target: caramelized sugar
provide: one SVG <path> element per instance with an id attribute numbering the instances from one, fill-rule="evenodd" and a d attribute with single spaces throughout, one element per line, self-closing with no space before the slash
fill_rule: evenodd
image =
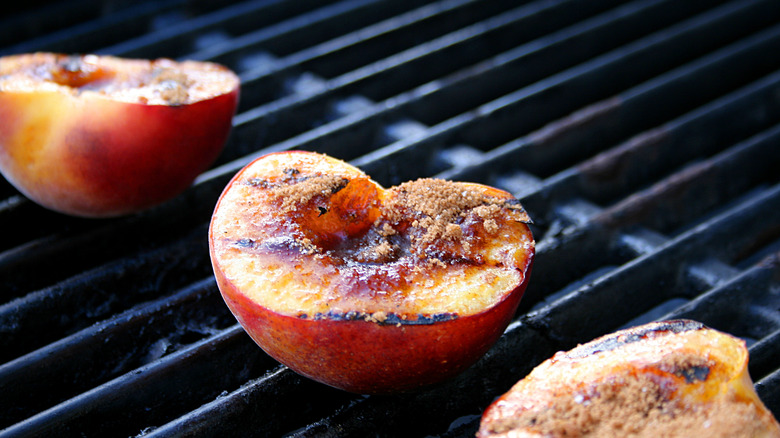
<path id="1" fill-rule="evenodd" d="M 610 348 L 600 349 L 601 338 L 566 353 L 560 352 L 540 365 L 491 406 L 483 417 L 478 437 L 541 436 L 630 436 L 643 437 L 676 436 L 684 437 L 693 436 L 733 437 L 738 436 L 775 436 L 767 430 L 779 430 L 756 395 L 746 370 L 747 352 L 743 341 L 713 330 L 702 328 L 678 333 L 657 331 L 634 342 L 610 344 Z"/>
<path id="2" fill-rule="evenodd" d="M 528 216 L 516 202 L 507 195 L 497 196 L 487 195 L 484 186 L 427 179 L 410 182 L 387 190 L 381 189 L 365 175 L 307 172 L 297 168 L 285 168 L 274 177 L 247 175 L 234 186 L 235 197 L 222 201 L 221 206 L 237 204 L 232 213 L 241 216 L 233 223 L 238 225 L 222 236 L 224 245 L 234 251 L 224 251 L 224 256 L 232 260 L 223 266 L 236 265 L 232 281 L 245 281 L 251 271 L 258 287 L 246 285 L 240 289 L 256 291 L 255 298 L 269 307 L 299 316 L 353 312 L 403 315 L 470 314 L 494 305 L 523 281 L 526 261 L 532 251 L 533 241 L 527 226 Z"/>
<path id="3" fill-rule="evenodd" d="M 51 80 L 58 84 L 74 88 L 79 88 L 91 85 L 94 87 L 100 87 L 102 82 L 110 80 L 114 77 L 114 73 L 110 70 L 97 64 L 85 61 L 85 58 L 78 56 L 71 56 L 62 58 L 51 67 L 48 72 L 51 76 Z"/>

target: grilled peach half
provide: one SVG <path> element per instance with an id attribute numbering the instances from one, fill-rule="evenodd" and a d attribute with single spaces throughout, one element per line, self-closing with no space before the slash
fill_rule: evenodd
<path id="1" fill-rule="evenodd" d="M 45 207 L 71 215 L 90 217 L 116 216 L 138 211 L 166 201 L 186 189 L 199 173 L 207 169 L 220 153 L 229 134 L 239 95 L 239 78 L 226 68 L 212 63 L 188 61 L 124 59 L 108 56 L 36 53 L 0 57 L 0 171 L 22 194 Z"/>
<path id="2" fill-rule="evenodd" d="M 274 358 L 300 374 L 334 387 L 357 393 L 390 393 L 414 390 L 453 377 L 478 360 L 500 336 L 512 318 L 526 286 L 534 254 L 534 241 L 528 225 L 529 218 L 516 199 L 504 191 L 478 184 L 421 178 L 386 190 L 355 167 L 334 158 L 310 152 L 293 151 L 270 154 L 257 159 L 238 172 L 222 193 L 214 212 L 209 231 L 210 254 L 218 286 L 229 308 L 255 342 Z"/>
<path id="3" fill-rule="evenodd" d="M 744 341 L 691 320 L 674 320 L 648 324 L 610 334 L 566 352 L 560 352 L 544 362 L 488 407 L 483 415 L 478 437 L 553 437 L 570 436 L 593 437 L 631 436 L 644 437 L 780 437 L 780 426 L 758 397 L 747 370 L 748 354 Z"/>

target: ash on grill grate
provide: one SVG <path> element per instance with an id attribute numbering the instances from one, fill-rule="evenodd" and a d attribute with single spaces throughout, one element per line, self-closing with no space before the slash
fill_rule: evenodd
<path id="1" fill-rule="evenodd" d="M 0 55 L 41 50 L 206 60 L 224 63 L 242 75 L 242 102 L 221 160 L 180 197 L 147 212 L 111 220 L 83 220 L 46 212 L 0 181 L 0 223 L 7 231 L 0 243 L 0 276 L 4 285 L 0 307 L 1 436 L 226 436 L 473 436 L 484 408 L 539 363 L 555 352 L 618 329 L 658 319 L 689 317 L 747 340 L 751 355 L 750 371 L 762 399 L 777 416 L 780 412 L 780 199 L 780 58 L 766 55 L 780 50 L 780 4 L 774 0 L 693 1 L 655 0 L 544 0 L 517 2 L 486 0 L 391 1 L 251 0 L 237 3 L 173 0 L 162 2 L 41 2 L 0 18 Z M 304 379 L 267 357 L 241 330 L 222 302 L 210 272 L 205 232 L 216 198 L 232 175 L 251 159 L 268 151 L 310 149 L 352 161 L 385 185 L 428 176 L 480 182 L 505 188 L 519 197 L 533 218 L 538 253 L 532 278 L 516 318 L 494 348 L 479 363 L 454 380 L 419 393 L 376 398 L 345 393 Z"/>

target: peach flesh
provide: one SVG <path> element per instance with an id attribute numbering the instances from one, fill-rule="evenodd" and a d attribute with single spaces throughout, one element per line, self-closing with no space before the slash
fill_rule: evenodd
<path id="1" fill-rule="evenodd" d="M 74 58 L 51 54 L 35 54 L 2 58 L 0 62 L 0 72 L 5 74 L 0 82 L 0 156 L 0 171 L 21 193 L 47 208 L 71 215 L 90 217 L 109 217 L 135 212 L 163 202 L 179 194 L 216 159 L 226 141 L 238 100 L 239 86 L 237 76 L 220 66 L 160 61 L 123 60 L 107 57 Z M 153 89 L 170 85 L 133 83 L 132 78 L 149 68 L 190 70 L 205 69 L 189 80 L 203 81 L 210 77 L 220 83 L 205 86 L 187 83 L 192 91 L 185 101 L 183 95 L 161 98 Z M 77 66 L 63 64 L 77 58 Z"/>
<path id="2" fill-rule="evenodd" d="M 722 437 L 745 436 L 779 436 L 780 426 L 758 397 L 747 370 L 748 352 L 744 341 L 690 320 L 672 320 L 651 323 L 615 332 L 581 345 L 567 352 L 559 352 L 541 364 L 490 405 L 484 412 L 478 436 L 482 438 L 505 438 L 521 436 L 560 436 L 572 431 L 587 431 L 588 436 L 695 436 Z"/>
<path id="3" fill-rule="evenodd" d="M 226 188 L 217 205 L 209 233 L 212 262 L 220 290 L 228 306 L 252 338 L 272 356 L 299 373 L 332 386 L 357 393 L 390 393 L 415 389 L 451 378 L 478 360 L 499 337 L 512 318 L 526 286 L 533 257 L 533 243 L 524 213 L 506 209 L 507 218 L 502 227 L 514 240 L 506 246 L 502 239 L 489 238 L 487 243 L 472 246 L 483 250 L 479 260 L 489 260 L 485 267 L 459 266 L 457 262 L 439 264 L 437 269 L 419 260 L 418 270 L 409 270 L 406 294 L 415 294 L 412 303 L 384 299 L 378 285 L 388 285 L 383 273 L 415 258 L 388 259 L 364 263 L 333 258 L 337 251 L 325 250 L 313 257 L 268 248 L 268 241 L 285 241 L 276 234 L 295 228 L 326 247 L 335 233 L 347 240 L 364 237 L 382 218 L 381 207 L 391 202 L 392 189 L 383 189 L 355 168 L 329 157 L 300 152 L 286 152 L 260 158 L 237 174 Z M 333 176 L 337 193 L 331 197 L 331 189 L 323 191 L 327 196 L 313 197 L 307 205 L 297 206 L 280 219 L 280 208 L 265 196 L 265 189 L 290 178 L 284 175 L 285 170 L 302 179 L 317 175 Z M 494 298 L 474 308 L 444 300 L 437 303 L 436 294 L 460 288 L 453 296 L 466 297 L 485 282 L 482 271 L 494 269 L 493 278 L 513 279 L 501 284 Z M 501 206 L 512 199 L 507 193 L 481 185 L 460 183 L 457 188 L 500 200 Z M 365 277 L 374 282 L 353 282 L 339 294 L 332 293 L 354 266 L 372 274 Z M 328 214 L 342 212 L 341 216 L 325 218 Z M 501 267 L 489 265 L 499 259 Z"/>

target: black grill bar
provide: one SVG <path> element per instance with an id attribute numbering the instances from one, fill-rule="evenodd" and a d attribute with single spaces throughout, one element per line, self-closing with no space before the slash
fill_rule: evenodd
<path id="1" fill-rule="evenodd" d="M 29 240 L 23 244 L 0 253 L 0 273 L 4 281 L 3 297 L 8 299 L 67 278 L 91 267 L 135 253 L 152 250 L 165 242 L 173 242 L 192 232 L 196 226 L 204 227 L 213 208 L 213 204 L 204 203 L 203 200 L 216 200 L 228 179 L 226 175 L 222 180 L 215 180 L 212 185 L 202 185 L 184 196 L 160 208 L 128 219 L 110 220 L 90 224 L 82 222 L 72 227 L 64 227 L 57 232 Z M 20 212 L 25 215 L 15 215 L 20 211 L 13 211 L 8 214 L 9 225 L 24 224 L 28 212 L 40 210 L 31 208 Z M 67 257 L 74 249 L 79 252 L 79 257 Z M 40 266 L 47 266 L 46 271 L 41 271 Z"/>
<path id="2" fill-rule="evenodd" d="M 161 290 L 170 290 L 187 285 L 194 278 L 209 276 L 211 272 L 207 246 L 202 237 L 206 230 L 202 226 L 187 239 L 172 243 L 164 248 L 140 253 L 136 257 L 121 259 L 105 264 L 46 288 L 40 289 L 4 304 L 0 309 L 0 319 L 4 325 L 4 336 L 2 340 L 2 359 L 10 359 L 52 341 L 65 334 L 73 332 L 142 301 L 156 298 Z"/>
<path id="3" fill-rule="evenodd" d="M 626 183 L 645 167 L 646 161 L 635 156 L 642 149 L 648 149 L 647 155 L 658 155 L 660 146 L 666 150 L 667 162 L 656 166 L 661 171 L 679 160 L 676 151 L 691 155 L 691 149 L 712 148 L 725 140 L 736 140 L 773 122 L 778 109 L 774 91 L 778 86 L 778 73 L 772 73 L 720 98 L 702 105 L 659 127 L 651 125 L 653 120 L 659 121 L 673 110 L 677 110 L 681 92 L 690 88 L 695 78 L 715 76 L 733 67 L 736 61 L 728 54 L 741 53 L 747 48 L 756 47 L 755 56 L 760 52 L 760 46 L 755 46 L 748 40 L 706 58 L 683 66 L 663 76 L 637 86 L 612 98 L 590 105 L 567 117 L 485 153 L 481 161 L 442 172 L 438 176 L 446 178 L 477 179 L 492 183 L 491 179 L 507 170 L 513 172 L 520 170 L 546 176 L 548 183 L 534 191 L 527 185 L 518 188 L 528 204 L 542 211 L 552 208 L 549 201 L 578 194 L 588 196 L 598 203 L 606 203 L 626 192 Z M 557 157 L 575 155 L 584 146 L 589 153 L 599 152 L 596 147 L 614 143 L 618 145 L 588 158 L 574 167 L 561 167 Z M 630 167 L 624 164 L 631 156 L 636 158 Z M 728 126 L 722 132 L 713 128 Z M 716 88 L 709 95 L 723 90 Z"/>
<path id="4" fill-rule="evenodd" d="M 780 140 L 780 131 L 776 126 L 742 143 L 720 153 L 710 159 L 692 164 L 678 173 L 674 174 L 628 196 L 609 208 L 600 220 L 605 221 L 614 226 L 640 223 L 662 231 L 673 231 L 677 226 L 690 222 L 693 214 L 705 212 L 717 202 L 724 202 L 742 193 L 761 181 L 765 181 L 772 173 L 769 163 L 778 158 L 776 146 Z M 729 180 L 731 183 L 717 194 L 711 194 L 708 189 L 716 181 Z"/>
<path id="5" fill-rule="evenodd" d="M 569 23 L 575 20 L 572 14 L 583 11 L 574 9 L 570 2 L 558 2 L 548 3 L 531 3 L 395 54 L 328 79 L 311 91 L 286 95 L 267 103 L 253 101 L 256 89 L 262 90 L 269 99 L 268 90 L 283 90 L 291 75 L 285 68 L 256 76 L 251 70 L 245 74 L 244 92 L 252 109 L 241 114 L 237 121 L 230 149 L 241 155 L 265 145 L 274 144 L 263 150 L 276 150 L 300 147 L 294 136 L 308 131 L 333 118 L 347 109 L 356 107 L 360 110 L 343 120 L 337 120 L 322 127 L 325 133 L 317 133 L 317 140 L 338 145 L 360 142 L 368 146 L 385 137 L 377 130 L 399 118 L 398 114 L 408 101 L 424 99 L 426 91 L 409 88 L 483 59 L 485 53 L 493 53 L 510 42 L 522 41 L 532 36 L 540 34 L 561 22 Z M 348 56 L 359 57 L 351 51 L 356 44 L 352 44 L 337 52 L 328 46 L 319 64 L 332 63 L 337 65 L 355 63 L 349 58 L 345 61 L 340 58 Z M 331 140 L 325 134 L 332 131 L 345 133 L 350 137 Z M 354 36 L 357 42 L 370 41 L 362 31 Z M 384 104 L 371 105 L 374 99 L 387 99 Z M 294 65 L 296 69 L 309 67 L 305 61 Z M 345 147 L 338 152 L 349 155 L 349 149 Z M 297 141 L 311 141 L 309 136 Z M 380 30 L 389 24 L 379 23 Z M 360 93 L 360 99 L 353 98 L 356 92 Z M 495 42 L 486 47 L 484 41 Z M 346 105 L 339 105 L 339 101 L 346 101 Z M 226 159 L 234 156 L 227 152 Z M 273 127 L 267 124 L 273 119 Z"/>
<path id="6" fill-rule="evenodd" d="M 79 51 L 96 47 L 95 43 L 112 39 L 126 39 L 144 32 L 149 24 L 157 17 L 163 16 L 183 4 L 183 0 L 168 0 L 155 4 L 149 3 L 132 6 L 132 2 L 115 2 L 113 6 L 107 5 L 100 1 L 77 1 L 73 0 L 47 5 L 37 8 L 27 5 L 28 10 L 15 14 L 11 13 L 4 16 L 2 30 L 0 34 L 0 42 L 4 49 L 10 45 L 10 51 L 21 52 L 36 50 L 43 45 L 50 50 Z M 94 38 L 98 34 L 102 38 Z M 105 12 L 115 12 L 110 15 Z"/>
<path id="7" fill-rule="evenodd" d="M 578 304 L 549 308 L 536 314 L 527 321 L 543 325 L 550 336 L 567 341 L 591 334 L 590 330 L 610 329 L 603 326 L 610 312 L 630 312 L 645 311 L 677 295 L 686 296 L 689 292 L 684 284 L 675 284 L 676 272 L 686 261 L 706 257 L 735 257 L 762 237 L 763 233 L 775 226 L 777 219 L 775 209 L 779 200 L 780 188 L 775 187 L 748 200 L 722 216 L 714 219 L 660 246 L 657 250 L 632 260 L 598 279 L 598 288 L 590 283 L 566 297 L 567 302 Z M 632 290 L 632 300 L 616 300 L 622 291 Z M 590 311 L 584 313 L 578 310 L 584 303 Z M 706 226 L 706 234 L 700 230 Z"/>
<path id="8" fill-rule="evenodd" d="M 232 66 L 239 71 L 252 67 L 252 58 L 259 55 L 263 58 L 268 51 L 276 56 L 284 56 L 301 51 L 324 41 L 328 41 L 341 36 L 343 33 L 358 29 L 387 17 L 404 12 L 420 3 L 410 1 L 362 0 L 345 0 L 311 12 L 299 15 L 285 22 L 280 23 L 242 35 L 223 44 L 218 44 L 204 49 L 191 56 L 196 59 L 206 59 Z"/>
<path id="9" fill-rule="evenodd" d="M 776 347 L 778 340 L 780 340 L 780 330 L 776 330 L 771 334 L 766 336 L 751 346 L 750 351 L 751 358 L 750 359 L 749 370 L 752 376 L 760 378 L 759 382 L 764 381 L 763 388 L 764 393 L 758 394 L 762 397 L 766 394 L 773 394 L 775 401 L 769 406 L 775 413 L 780 406 L 777 403 L 776 399 L 779 392 L 777 386 L 773 387 L 767 383 L 772 380 L 777 373 L 777 364 L 780 357 Z M 778 257 L 776 255 L 765 260 L 761 268 L 767 275 L 776 274 L 777 270 Z M 774 266 L 774 271 L 769 270 L 769 266 Z"/>
<path id="10" fill-rule="evenodd" d="M 776 1 L 554 0 L 515 2 L 493 0 L 387 1 L 250 0 L 236 3 L 173 0 L 164 2 L 89 2 L 77 12 L 68 1 L 12 14 L 0 23 L 0 54 L 42 50 L 210 60 L 227 64 L 242 76 L 243 94 L 233 133 L 219 162 L 178 198 L 141 214 L 110 220 L 86 220 L 50 213 L 26 200 L 7 183 L 0 183 L 0 225 L 14 233 L 0 241 L 0 394 L 0 436 L 417 436 L 472 437 L 485 407 L 540 362 L 557 352 L 614 330 L 659 319 L 691 318 L 743 338 L 751 350 L 750 372 L 760 396 L 777 417 L 780 412 L 780 298 L 780 178 L 780 61 L 773 54 L 780 50 L 780 5 Z M 325 152 L 358 165 L 386 186 L 426 176 L 489 183 L 517 194 L 533 218 L 537 257 L 532 279 L 514 322 L 480 362 L 453 380 L 418 393 L 378 397 L 344 393 L 301 377 L 262 353 L 236 323 L 219 296 L 211 271 L 206 242 L 208 220 L 221 190 L 239 168 L 260 154 L 291 148 Z"/>
<path id="11" fill-rule="evenodd" d="M 780 371 L 775 370 L 772 374 L 757 382 L 755 386 L 757 392 L 767 407 L 775 413 L 780 409 L 780 391 L 777 389 L 780 384 Z"/>
<path id="12" fill-rule="evenodd" d="M 233 37 L 274 25 L 280 27 L 277 23 L 286 23 L 298 16 L 304 16 L 308 19 L 313 19 L 314 10 L 327 7 L 329 2 L 321 0 L 302 0 L 293 4 L 278 0 L 252 0 L 229 5 L 222 5 L 222 8 L 206 14 L 186 14 L 195 16 L 162 26 L 158 26 L 146 33 L 109 46 L 101 46 L 96 52 L 132 57 L 145 57 L 149 58 L 162 57 L 175 58 L 179 54 L 191 53 L 228 41 Z"/>
<path id="13" fill-rule="evenodd" d="M 668 67 L 674 66 L 672 58 L 681 56 L 683 41 L 714 23 L 706 18 L 719 15 L 720 10 L 716 10 L 705 17 L 696 17 L 667 31 L 652 35 L 518 90 L 440 123 L 426 130 L 424 139 L 415 138 L 391 144 L 356 161 L 362 167 L 370 169 L 370 173 L 385 184 L 393 184 L 420 176 L 408 173 L 414 169 L 407 166 L 383 166 L 390 154 L 398 153 L 391 161 L 403 162 L 407 160 L 430 161 L 430 156 L 422 155 L 427 151 L 437 151 L 443 143 L 464 143 L 481 150 L 498 148 L 503 140 L 507 141 L 540 127 L 543 121 L 567 116 L 566 107 L 571 113 L 581 106 L 590 104 L 623 90 L 616 89 L 623 80 L 626 86 L 636 85 L 637 78 L 650 79 L 650 73 L 664 65 Z M 737 59 L 719 59 L 720 73 L 725 73 L 724 81 L 741 73 L 733 67 Z M 754 72 L 751 67 L 766 69 L 759 54 L 763 44 L 759 43 L 751 53 L 758 64 L 752 64 L 741 72 L 749 76 Z M 717 33 L 724 32 L 732 26 L 728 22 L 707 30 Z M 644 111 L 653 111 L 657 102 L 645 102 Z M 759 39 L 770 45 L 777 42 L 773 37 L 766 41 Z M 382 164 L 370 167 L 369 161 Z M 606 112 L 600 106 L 597 113 Z M 392 177 L 384 175 L 393 172 Z M 545 114 L 545 110 L 555 112 Z M 734 51 L 740 54 L 741 48 Z M 756 44 L 750 41 L 745 44 Z"/>
<path id="14" fill-rule="evenodd" d="M 214 386 L 234 387 L 237 380 L 244 380 L 257 373 L 256 367 L 265 368 L 270 366 L 271 359 L 261 354 L 256 347 L 245 341 L 245 336 L 240 326 L 234 326 L 221 333 L 164 357 L 158 361 L 131 371 L 12 426 L 4 431 L 11 436 L 70 434 L 106 435 L 111 434 L 125 435 L 135 433 L 134 427 L 139 421 L 154 424 L 163 420 L 166 416 L 197 407 L 197 400 L 214 398 L 220 394 L 211 392 Z M 189 387 L 186 394 L 181 394 L 179 388 L 186 386 L 188 382 L 206 380 L 213 383 L 197 388 Z"/>
<path id="15" fill-rule="evenodd" d="M 213 436 L 245 433 L 249 431 L 259 436 L 267 436 L 280 435 L 299 428 L 308 421 L 312 423 L 345 405 L 355 402 L 359 397 L 316 384 L 301 377 L 285 367 L 280 367 L 259 378 L 251 380 L 240 388 L 216 399 L 168 423 L 149 431 L 145 436 L 156 437 L 202 436 Z M 269 402 L 273 403 L 274 409 L 269 411 Z"/>
<path id="16" fill-rule="evenodd" d="M 7 398 L 3 402 L 3 419 L 5 424 L 12 424 L 104 382 L 155 360 L 199 339 L 213 335 L 235 323 L 227 309 L 221 313 L 212 311 L 222 307 L 213 278 L 208 278 L 169 296 L 135 306 L 9 362 L 0 367 L 0 377 Z M 73 380 L 61 381 L 63 375 L 75 376 Z M 154 325 L 147 324 L 149 320 L 155 320 Z"/>

